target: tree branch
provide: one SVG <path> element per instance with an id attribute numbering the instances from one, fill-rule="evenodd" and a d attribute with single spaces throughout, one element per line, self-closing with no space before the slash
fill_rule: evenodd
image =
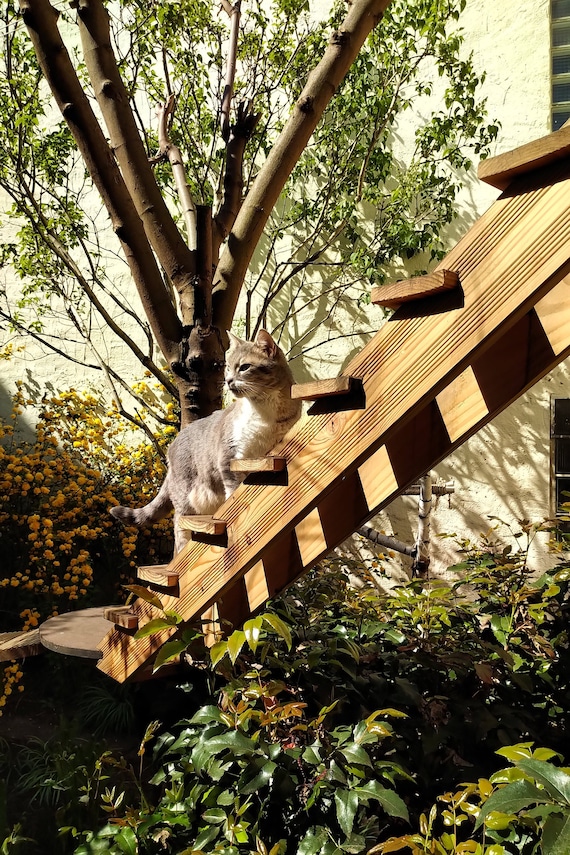
<path id="1" fill-rule="evenodd" d="M 289 176 L 329 102 L 359 51 L 367 36 L 378 22 L 391 0 L 356 0 L 350 6 L 341 28 L 334 33 L 322 59 L 310 75 L 289 119 L 259 172 L 237 217 L 217 269 L 214 280 L 215 315 L 217 324 L 227 327 L 233 318 L 242 283 L 255 248 L 260 238 L 268 218 Z"/>
<path id="2" fill-rule="evenodd" d="M 112 148 L 137 211 L 144 225 L 146 234 L 164 269 L 181 296 L 191 287 L 195 269 L 195 256 L 184 241 L 165 203 L 157 184 L 135 122 L 126 89 L 120 76 L 110 42 L 109 18 L 101 0 L 77 0 L 76 5 L 80 21 L 79 28 L 87 67 L 102 114 L 109 133 Z M 193 324 L 193 317 L 183 317 L 184 324 Z M 186 305 L 191 306 L 193 301 L 181 300 Z"/>
<path id="3" fill-rule="evenodd" d="M 222 203 L 214 219 L 215 226 L 213 252 L 213 257 L 217 263 L 221 245 L 230 231 L 240 210 L 242 203 L 243 181 L 243 160 L 246 145 L 259 121 L 260 115 L 252 112 L 251 105 L 240 103 L 238 107 L 236 122 L 231 128 L 226 148 L 226 157 L 223 184 L 223 196 Z"/>
<path id="4" fill-rule="evenodd" d="M 136 210 L 117 165 L 75 72 L 57 27 L 57 13 L 47 0 L 21 0 L 20 8 L 41 68 L 64 118 L 67 122 L 93 181 L 99 192 L 110 216 L 113 228 L 120 241 L 142 303 L 158 343 L 167 361 L 171 362 L 178 359 L 182 328 Z"/>
<path id="5" fill-rule="evenodd" d="M 175 182 L 183 216 L 186 225 L 188 245 L 191 252 L 196 252 L 196 209 L 187 180 L 181 153 L 179 147 L 172 143 L 168 130 L 168 123 L 174 109 L 175 98 L 172 93 L 166 102 L 159 108 L 158 117 L 158 127 L 159 155 L 165 157 L 169 160 Z"/>
<path id="6" fill-rule="evenodd" d="M 226 75 L 221 107 L 221 131 L 223 140 L 228 142 L 230 135 L 230 113 L 233 96 L 235 72 L 236 68 L 238 38 L 239 34 L 241 0 L 237 0 L 232 7 L 228 0 L 221 4 L 230 17 L 230 42 L 227 62 Z"/>

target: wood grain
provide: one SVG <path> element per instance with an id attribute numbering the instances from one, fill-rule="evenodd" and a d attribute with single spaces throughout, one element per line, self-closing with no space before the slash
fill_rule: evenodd
<path id="1" fill-rule="evenodd" d="M 506 189 L 515 177 L 535 171 L 560 160 L 566 160 L 570 154 L 570 128 L 565 124 L 562 128 L 536 140 L 534 140 L 515 149 L 481 161 L 478 167 L 478 178 L 483 181 L 502 190 Z"/>
<path id="2" fill-rule="evenodd" d="M 37 655 L 44 650 L 40 639 L 39 628 L 26 631 L 19 631 L 0 633 L 0 662 L 28 658 L 26 657 Z"/>
<path id="3" fill-rule="evenodd" d="M 220 535 L 225 533 L 226 529 L 226 523 L 223 519 L 218 519 L 208 515 L 191 515 L 189 516 L 182 516 L 177 518 L 177 527 L 185 531 L 198 532 L 211 535 Z"/>
<path id="4" fill-rule="evenodd" d="M 269 598 L 269 591 L 266 578 L 264 566 L 262 561 L 258 561 L 244 576 L 247 593 L 250 609 L 253 612 Z"/>
<path id="5" fill-rule="evenodd" d="M 443 269 L 434 273 L 376 287 L 371 291 L 371 300 L 373 304 L 390 308 L 395 307 L 404 303 L 435 295 L 457 287 L 459 283 L 459 276 L 453 271 Z"/>
<path id="6" fill-rule="evenodd" d="M 103 610 L 103 615 L 106 621 L 112 622 L 117 626 L 130 630 L 138 628 L 138 615 L 132 610 L 130 606 L 114 606 L 112 607 L 108 607 Z"/>
<path id="7" fill-rule="evenodd" d="M 474 373 L 472 367 L 468 366 L 465 370 L 437 395 L 436 400 L 451 440 L 454 441 L 483 419 L 488 413 L 488 409 Z"/>
<path id="8" fill-rule="evenodd" d="M 351 363 L 345 374 L 361 379 L 366 393 L 366 409 L 303 417 L 273 454 L 288 458 L 288 486 L 242 485 L 216 513 L 227 522 L 228 548 L 192 542 L 175 557 L 170 567 L 180 572 L 180 598 L 164 597 L 165 608 L 174 608 L 188 621 L 228 594 L 250 569 L 262 561 L 270 595 L 289 583 L 320 556 L 319 550 L 331 548 L 381 507 L 485 423 L 570 351 L 570 332 L 554 354 L 533 310 L 570 270 L 570 182 L 553 169 L 551 183 L 538 187 L 518 178 L 518 191 L 499 199 L 474 226 L 440 266 L 458 272 L 464 294 L 464 306 L 447 313 L 389 321 Z M 485 402 L 492 402 L 479 421 L 465 420 L 452 441 L 444 427 L 435 399 L 471 366 Z M 149 646 L 110 631 L 102 646 L 101 669 L 120 680 L 134 674 L 149 653 Z M 315 540 L 305 539 L 303 560 L 297 538 L 312 527 Z M 153 638 L 153 649 L 162 642 Z"/>
<path id="9" fill-rule="evenodd" d="M 163 564 L 161 565 L 156 565 L 142 566 L 137 569 L 137 576 L 140 580 L 145 581 L 160 587 L 176 587 L 178 584 L 179 574 L 169 569 L 169 564 Z"/>
<path id="10" fill-rule="evenodd" d="M 328 378 L 301 384 L 293 384 L 291 391 L 291 398 L 301 400 L 317 400 L 324 397 L 348 394 L 351 389 L 351 377 L 342 375 L 334 378 Z"/>
<path id="11" fill-rule="evenodd" d="M 273 456 L 267 456 L 267 457 L 251 459 L 235 459 L 230 462 L 230 471 L 247 473 L 258 472 L 281 472 L 285 470 L 287 462 L 286 458 Z"/>
<path id="12" fill-rule="evenodd" d="M 535 308 L 536 312 L 555 354 L 559 354 L 565 350 L 570 326 L 570 277 L 565 277 L 547 294 L 537 303 Z"/>

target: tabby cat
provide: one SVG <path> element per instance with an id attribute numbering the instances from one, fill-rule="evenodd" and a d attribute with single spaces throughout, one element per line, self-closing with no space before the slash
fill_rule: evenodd
<path id="1" fill-rule="evenodd" d="M 291 399 L 292 373 L 282 351 L 267 331 L 260 329 L 254 341 L 244 341 L 229 332 L 230 346 L 226 358 L 225 383 L 235 399 L 228 407 L 183 428 L 169 447 L 167 475 L 157 495 L 147 506 L 137 509 L 120 506 L 111 508 L 111 514 L 127 525 L 145 526 L 162 518 L 175 508 L 175 545 L 177 552 L 183 544 L 182 535 L 177 531 L 176 518 L 181 515 L 212 514 L 228 498 L 245 476 L 230 470 L 230 460 L 237 458 L 255 458 L 264 456 L 285 434 L 301 415 L 301 403 Z"/>

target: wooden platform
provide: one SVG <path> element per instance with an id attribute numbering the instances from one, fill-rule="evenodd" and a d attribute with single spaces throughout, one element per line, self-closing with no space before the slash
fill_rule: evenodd
<path id="1" fill-rule="evenodd" d="M 390 308 L 394 308 L 404 303 L 432 297 L 455 288 L 459 285 L 459 278 L 456 272 L 444 269 L 434 273 L 376 287 L 371 291 L 371 300 L 373 304 Z"/>
<path id="2" fill-rule="evenodd" d="M 39 626 L 39 634 L 42 645 L 51 651 L 88 659 L 99 659 L 102 655 L 100 650 L 103 641 L 109 631 L 109 623 L 104 616 L 105 607 L 97 607 L 64 614 L 50 618 Z"/>
<path id="3" fill-rule="evenodd" d="M 0 662 L 22 659 L 39 654 L 44 650 L 40 641 L 39 629 L 34 629 L 25 632 L 19 631 L 0 633 Z"/>
<path id="4" fill-rule="evenodd" d="M 292 385 L 291 394 L 292 399 L 314 401 L 326 397 L 348 394 L 351 390 L 351 376 L 342 375 L 332 378 L 321 379 L 301 384 Z"/>
<path id="5" fill-rule="evenodd" d="M 504 153 L 481 161 L 478 168 L 478 175 L 479 179 L 504 191 L 516 177 L 535 172 L 559 161 L 568 161 L 570 154 L 570 127 L 565 124 L 562 128 L 543 137 Z"/>

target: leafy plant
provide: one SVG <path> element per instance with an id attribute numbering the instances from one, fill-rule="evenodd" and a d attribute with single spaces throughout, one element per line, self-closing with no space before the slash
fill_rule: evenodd
<path id="1" fill-rule="evenodd" d="M 68 821 L 68 807 L 62 803 L 60 821 L 67 830 L 64 844 L 82 854 L 95 851 L 152 853 L 166 851 L 319 855 L 410 850 L 414 853 L 505 855 L 535 852 L 565 832 L 565 789 L 556 792 L 545 785 L 551 765 L 559 783 L 567 772 L 551 763 L 565 750 L 570 703 L 567 617 L 569 571 L 565 564 L 533 581 L 527 576 L 525 550 L 509 552 L 489 540 L 468 549 L 460 581 L 449 583 L 418 581 L 383 592 L 368 584 L 357 590 L 351 585 L 347 566 L 335 560 L 312 572 L 261 613 L 199 656 L 193 627 L 186 627 L 175 613 L 164 613 L 160 625 L 141 627 L 141 633 L 170 628 L 178 651 L 190 639 L 193 665 L 180 678 L 194 685 L 178 695 L 174 725 L 149 728 L 135 759 L 104 757 L 101 769 L 114 780 L 90 789 L 90 811 L 98 810 L 95 821 Z M 528 801 L 507 813 L 501 791 L 522 780 Z M 497 752 L 513 761 L 513 769 L 497 773 Z M 550 745 L 549 749 L 531 749 L 531 743 Z M 154 598 L 146 588 L 132 592 Z M 152 760 L 148 748 L 156 740 Z"/>

